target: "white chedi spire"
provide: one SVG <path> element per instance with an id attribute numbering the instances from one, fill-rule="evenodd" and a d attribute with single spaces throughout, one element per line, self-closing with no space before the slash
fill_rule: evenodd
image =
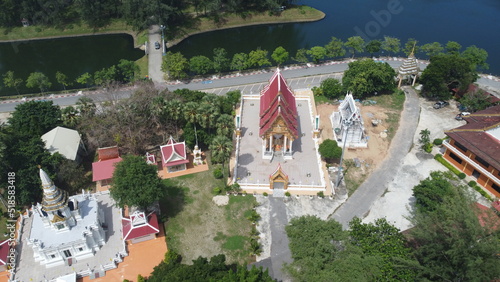
<path id="1" fill-rule="evenodd" d="M 68 194 L 67 192 L 56 187 L 48 175 L 44 170 L 40 168 L 40 177 L 44 194 L 43 195 L 42 204 L 43 208 L 46 212 L 55 211 L 66 207 L 68 202 Z"/>

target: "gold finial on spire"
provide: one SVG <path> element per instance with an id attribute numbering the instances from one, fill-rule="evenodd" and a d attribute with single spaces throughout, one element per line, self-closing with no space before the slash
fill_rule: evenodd
<path id="1" fill-rule="evenodd" d="M 410 54 L 410 57 L 413 57 L 414 55 L 414 53 L 416 46 L 417 41 L 415 39 L 414 44 L 412 50 Z"/>

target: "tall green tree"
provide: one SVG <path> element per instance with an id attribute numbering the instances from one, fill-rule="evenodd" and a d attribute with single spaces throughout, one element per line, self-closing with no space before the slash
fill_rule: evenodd
<path id="1" fill-rule="evenodd" d="M 26 86 L 29 88 L 39 88 L 42 95 L 44 91 L 51 87 L 52 84 L 47 76 L 40 72 L 34 72 L 29 75 L 29 76 L 26 81 Z"/>
<path id="2" fill-rule="evenodd" d="M 237 53 L 233 55 L 233 56 L 230 67 L 232 70 L 236 70 L 240 72 L 245 69 L 248 68 L 248 55 L 245 53 Z"/>
<path id="3" fill-rule="evenodd" d="M 386 219 L 382 218 L 376 220 L 375 223 L 362 223 L 360 218 L 355 217 L 349 224 L 350 243 L 355 246 L 360 248 L 365 255 L 374 256 L 379 257 L 382 262 L 380 273 L 376 280 L 381 281 L 414 281 L 417 275 L 418 263 L 413 256 L 411 249 L 406 246 L 407 242 L 404 236 L 399 229 L 388 223 Z"/>
<path id="4" fill-rule="evenodd" d="M 229 68 L 230 61 L 228 57 L 227 51 L 223 48 L 214 48 L 213 51 L 213 68 L 216 73 L 219 73 Z"/>
<path id="5" fill-rule="evenodd" d="M 118 81 L 126 83 L 134 81 L 137 73 L 139 73 L 140 69 L 136 62 L 129 60 L 127 60 L 121 59 L 117 65 L 116 66 L 118 74 Z"/>
<path id="6" fill-rule="evenodd" d="M 450 176 L 449 172 L 441 172 L 435 171 L 430 173 L 430 177 L 423 180 L 417 185 L 413 189 L 413 195 L 415 198 L 415 205 L 418 211 L 424 213 L 431 212 L 437 210 L 439 206 L 443 204 L 443 202 L 446 198 L 451 196 L 454 192 L 454 188 L 449 181 Z"/>
<path id="7" fill-rule="evenodd" d="M 234 127 L 234 121 L 233 117 L 227 114 L 221 114 L 217 119 L 216 125 L 217 131 L 217 135 L 224 136 L 231 138 L 233 133 Z"/>
<path id="8" fill-rule="evenodd" d="M 280 46 L 276 48 L 271 55 L 271 57 L 276 63 L 279 66 L 288 60 L 289 56 L 289 54 L 286 50 L 286 49 L 281 46 Z"/>
<path id="9" fill-rule="evenodd" d="M 386 63 L 376 62 L 370 59 L 366 59 L 349 63 L 349 69 L 344 74 L 342 81 L 345 91 L 352 91 L 357 97 L 362 98 L 375 93 L 376 92 L 393 91 L 396 85 L 394 78 L 396 74 L 393 68 Z"/>
<path id="10" fill-rule="evenodd" d="M 472 64 L 473 68 L 478 68 L 487 69 L 490 67 L 489 66 L 486 62 L 488 55 L 488 54 L 485 50 L 474 45 L 467 47 L 462 53 L 462 57 L 463 57 L 469 60 Z"/>
<path id="11" fill-rule="evenodd" d="M 448 41 L 445 47 L 447 53 L 450 54 L 458 55 L 460 53 L 460 49 L 462 48 L 461 44 L 457 43 L 459 42 L 452 41 Z"/>
<path id="12" fill-rule="evenodd" d="M 346 51 L 344 48 L 344 43 L 339 39 L 335 37 L 332 37 L 330 41 L 326 46 L 325 44 L 325 48 L 327 52 L 327 56 L 330 58 L 342 57 L 345 55 Z"/>
<path id="13" fill-rule="evenodd" d="M 372 58 L 374 53 L 378 53 L 381 51 L 382 43 L 380 40 L 375 39 L 368 42 L 365 47 L 365 50 L 370 53 L 370 55 Z"/>
<path id="14" fill-rule="evenodd" d="M 72 106 L 68 106 L 61 110 L 61 119 L 63 123 L 64 126 L 70 128 L 76 128 L 77 125 L 80 117 L 77 109 Z"/>
<path id="15" fill-rule="evenodd" d="M 427 56 L 432 57 L 442 53 L 444 49 L 440 43 L 438 42 L 434 42 L 432 43 L 428 43 L 421 46 L 421 51 L 425 52 Z"/>
<path id="16" fill-rule="evenodd" d="M 309 61 L 308 56 L 307 58 L 308 52 L 308 51 L 309 50 L 301 48 L 303 49 L 298 49 L 296 53 L 295 57 L 291 58 L 294 60 L 300 63 L 308 63 Z"/>
<path id="17" fill-rule="evenodd" d="M 202 75 L 206 74 L 212 70 L 213 68 L 213 63 L 208 57 L 200 55 L 191 58 L 189 62 L 190 70 L 195 73 Z"/>
<path id="18" fill-rule="evenodd" d="M 66 90 L 66 87 L 71 85 L 71 83 L 68 79 L 67 75 L 59 71 L 57 71 L 56 74 L 56 78 L 57 82 L 63 86 L 64 90 Z"/>
<path id="19" fill-rule="evenodd" d="M 261 50 L 260 48 L 255 50 L 250 51 L 249 55 L 248 56 L 247 66 L 250 67 L 258 67 L 268 66 L 272 65 L 268 58 L 268 51 L 266 50 Z"/>
<path id="20" fill-rule="evenodd" d="M 14 111 L 8 120 L 11 129 L 16 132 L 22 135 L 39 137 L 47 132 L 60 125 L 62 125 L 61 120 L 61 111 L 59 106 L 54 105 L 52 101 L 29 101 L 16 106 Z"/>
<path id="21" fill-rule="evenodd" d="M 465 93 L 461 99 L 459 100 L 461 105 L 465 107 L 467 111 L 474 112 L 478 111 L 483 110 L 492 105 L 491 101 L 490 100 L 491 96 L 484 91 L 480 89 L 476 89 L 476 90 Z"/>
<path id="22" fill-rule="evenodd" d="M 189 63 L 187 59 L 179 52 L 174 53 L 170 51 L 163 57 L 162 70 L 168 73 L 169 77 L 176 79 L 182 79 L 187 77 L 187 71 L 189 67 Z"/>
<path id="23" fill-rule="evenodd" d="M 344 45 L 347 47 L 352 54 L 353 59 L 354 57 L 356 52 L 360 53 L 364 51 L 364 47 L 365 43 L 364 39 L 360 36 L 353 36 L 348 38 Z"/>
<path id="24" fill-rule="evenodd" d="M 325 58 L 327 53 L 325 48 L 321 46 L 315 46 L 313 47 L 307 51 L 307 54 L 311 57 L 314 62 L 315 63 L 319 63 L 319 61 Z"/>
<path id="25" fill-rule="evenodd" d="M 23 81 L 22 79 L 18 78 L 16 78 L 13 71 L 9 71 L 3 75 L 3 82 L 6 87 L 13 88 L 14 88 L 19 96 L 19 89 L 18 89 L 21 85 Z"/>
<path id="26" fill-rule="evenodd" d="M 222 167 L 224 183 L 226 184 L 226 172 L 225 165 L 229 160 L 233 147 L 232 141 L 225 136 L 220 136 L 220 135 L 215 137 L 209 147 L 211 154 L 212 160 L 222 164 Z"/>
<path id="27" fill-rule="evenodd" d="M 498 225 L 498 217 L 483 210 L 479 210 L 474 202 L 473 197 L 467 193 L 467 188 L 460 184 L 457 180 L 449 179 L 454 190 L 452 194 L 443 196 L 440 204 L 436 205 L 434 210 L 417 209 L 411 220 L 415 227 L 409 230 L 408 235 L 414 248 L 414 254 L 421 266 L 419 270 L 417 280 L 462 281 L 492 281 L 500 277 L 500 269 L 498 265 L 498 253 L 500 249 L 500 234 L 494 229 L 495 223 L 491 220 L 495 219 Z"/>
<path id="28" fill-rule="evenodd" d="M 390 53 L 397 54 L 400 50 L 400 48 L 401 44 L 399 39 L 394 37 L 384 36 L 384 40 L 382 43 L 382 49 Z"/>
<path id="29" fill-rule="evenodd" d="M 322 95 L 330 99 L 334 99 L 339 98 L 341 97 L 343 92 L 342 93 L 343 88 L 341 83 L 338 79 L 332 78 L 327 78 L 321 82 L 320 87 Z"/>
<path id="30" fill-rule="evenodd" d="M 160 199 L 165 193 L 166 189 L 158 175 L 156 166 L 148 165 L 142 156 L 125 155 L 122 161 L 117 164 L 113 176 L 113 184 L 110 190 L 110 195 L 116 202 L 118 206 L 123 207 L 126 205 L 130 207 L 137 207 L 146 210 L 156 201 Z"/>
<path id="31" fill-rule="evenodd" d="M 89 73 L 87 72 L 83 74 L 76 79 L 76 82 L 82 85 L 85 85 L 86 87 L 90 87 L 94 82 L 93 76 Z"/>
<path id="32" fill-rule="evenodd" d="M 449 100 L 451 89 L 459 89 L 463 91 L 472 83 L 477 80 L 477 74 L 470 61 L 457 55 L 449 54 L 440 54 L 431 58 L 430 63 L 423 72 L 420 80 L 423 85 L 423 93 L 428 97 L 444 100 Z"/>

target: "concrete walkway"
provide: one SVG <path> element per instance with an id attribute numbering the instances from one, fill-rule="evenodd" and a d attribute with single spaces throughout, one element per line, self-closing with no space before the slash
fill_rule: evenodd
<path id="1" fill-rule="evenodd" d="M 413 138 L 418 124 L 420 109 L 418 96 L 413 89 L 409 87 L 405 87 L 406 99 L 402 113 L 398 130 L 390 146 L 388 155 L 382 163 L 358 188 L 348 200 L 338 209 L 332 215 L 334 219 L 342 224 L 345 230 L 348 228 L 348 223 L 355 217 L 363 218 L 370 210 L 373 204 L 384 192 L 395 176 L 394 172 L 401 166 L 403 159 L 410 150 L 413 143 Z"/>
<path id="2" fill-rule="evenodd" d="M 148 33 L 149 33 L 148 40 L 147 50 L 148 58 L 148 69 L 149 77 L 155 84 L 160 83 L 164 83 L 163 72 L 161 71 L 162 57 L 163 48 L 155 49 L 155 42 L 162 44 L 160 27 L 158 25 L 154 25 L 149 28 Z"/>

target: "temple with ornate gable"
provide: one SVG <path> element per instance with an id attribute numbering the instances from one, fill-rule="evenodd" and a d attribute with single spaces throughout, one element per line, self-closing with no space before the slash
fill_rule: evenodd
<path id="1" fill-rule="evenodd" d="M 259 135 L 262 139 L 262 151 L 264 159 L 271 159 L 275 152 L 281 152 L 285 159 L 291 159 L 293 154 L 292 144 L 298 137 L 298 117 L 295 96 L 288 86 L 279 69 L 278 69 L 270 80 L 269 84 L 261 91 L 260 102 L 260 112 Z"/>
<path id="2" fill-rule="evenodd" d="M 320 192 L 325 193 L 327 188 L 325 177 L 318 151 L 319 141 L 319 118 L 316 113 L 312 92 L 308 89 L 301 89 L 294 92 L 288 85 L 281 70 L 277 69 L 270 79 L 268 84 L 256 95 L 252 93 L 246 95 L 242 95 L 241 106 L 238 110 L 235 121 L 236 143 L 235 160 L 231 162 L 232 168 L 232 182 L 238 183 L 243 191 L 250 193 L 266 193 L 271 194 L 275 197 L 284 197 L 286 192 L 297 194 L 315 195 Z"/>

